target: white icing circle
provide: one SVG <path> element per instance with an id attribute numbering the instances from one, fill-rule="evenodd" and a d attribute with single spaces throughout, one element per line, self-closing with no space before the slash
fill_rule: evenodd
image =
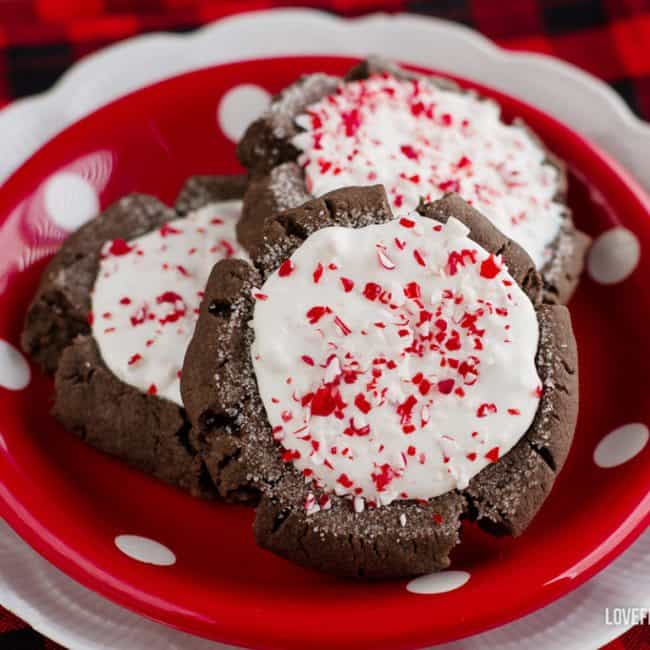
<path id="1" fill-rule="evenodd" d="M 357 229 L 334 227 L 315 232 L 267 280 L 261 290 L 255 290 L 253 362 L 259 390 L 276 440 L 284 447 L 283 457 L 319 485 L 340 495 L 358 496 L 379 504 L 407 498 L 429 499 L 458 487 L 463 489 L 474 475 L 511 449 L 530 426 L 538 406 L 541 387 L 535 364 L 539 333 L 533 304 L 497 259 L 469 239 L 467 228 L 453 218 L 444 226 L 416 214 L 384 224 Z"/>
<path id="2" fill-rule="evenodd" d="M 293 138 L 292 143 L 304 153 L 298 159 L 305 169 L 308 190 L 318 197 L 339 187 L 378 184 L 384 185 L 397 214 L 410 213 L 424 197 L 429 202 L 450 191 L 456 192 L 485 215 L 505 234 L 527 250 L 537 267 L 541 268 L 550 256 L 549 245 L 557 238 L 565 207 L 553 200 L 560 186 L 557 168 L 545 163 L 546 153 L 526 130 L 516 125 L 505 125 L 500 118 L 500 107 L 494 101 L 482 99 L 473 94 L 443 90 L 426 81 L 401 81 L 392 77 L 374 76 L 367 80 L 345 83 L 339 86 L 339 91 L 310 106 L 295 121 L 306 130 Z"/>
<path id="3" fill-rule="evenodd" d="M 620 227 L 614 227 L 599 236 L 591 247 L 587 263 L 589 274 L 598 283 L 608 285 L 619 283 L 626 279 L 637 267 L 640 257 L 640 243 L 636 235 L 626 228 Z"/>
<path id="4" fill-rule="evenodd" d="M 10 390 L 18 391 L 23 389 L 28 386 L 31 378 L 30 368 L 22 354 L 13 346 L 4 340 L 0 340 L 0 387 Z"/>
<path id="5" fill-rule="evenodd" d="M 227 257 L 248 258 L 236 239 L 235 227 L 241 212 L 240 200 L 209 204 L 183 218 L 166 223 L 163 227 L 127 243 L 122 240 L 109 241 L 104 247 L 100 267 L 92 295 L 92 331 L 105 363 L 118 378 L 144 392 L 161 396 L 181 405 L 180 374 L 186 349 L 193 332 L 206 282 L 214 264 Z"/>
<path id="6" fill-rule="evenodd" d="M 70 231 L 74 231 L 98 214 L 100 209 L 100 205 L 96 190 L 88 181 L 78 174 L 71 172 L 59 172 L 51 177 L 46 183 L 44 191 L 44 200 L 45 208 L 50 218 L 61 228 Z"/>
<path id="7" fill-rule="evenodd" d="M 176 560 L 176 556 L 169 548 L 154 540 L 145 537 L 134 535 L 117 535 L 114 540 L 115 544 L 119 550 L 132 559 L 148 564 L 159 566 L 170 566 L 175 564 Z"/>
<path id="8" fill-rule="evenodd" d="M 441 572 L 420 576 L 408 582 L 406 586 L 407 591 L 415 594 L 424 595 L 431 595 L 449 592 L 459 588 L 466 584 L 472 575 L 464 571 L 443 571 Z"/>
<path id="9" fill-rule="evenodd" d="M 239 141 L 250 123 L 260 116 L 267 107 L 270 101 L 270 94 L 264 89 L 259 86 L 251 84 L 242 84 L 231 89 L 223 96 L 218 109 L 218 121 L 221 129 L 228 138 L 234 142 Z"/>
<path id="10" fill-rule="evenodd" d="M 620 427 L 609 433 L 599 442 L 594 451 L 594 461 L 597 466 L 604 468 L 612 468 L 620 465 L 635 457 L 647 444 L 649 437 L 649 431 L 646 425 L 639 423 L 631 423 Z"/>

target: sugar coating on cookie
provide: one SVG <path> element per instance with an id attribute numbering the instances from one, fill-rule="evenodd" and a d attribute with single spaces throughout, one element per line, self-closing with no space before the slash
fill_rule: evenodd
<path id="1" fill-rule="evenodd" d="M 145 235 L 130 241 L 119 239 L 107 242 L 102 250 L 99 270 L 92 294 L 92 309 L 89 319 L 104 362 L 120 380 L 147 393 L 164 397 L 182 406 L 179 381 L 185 352 L 193 332 L 206 281 L 214 264 L 229 257 L 249 259 L 236 240 L 235 227 L 241 212 L 241 201 L 225 201 L 206 205 L 183 218 L 171 221 Z"/>
<path id="2" fill-rule="evenodd" d="M 467 228 L 453 217 L 444 225 L 415 214 L 383 224 L 357 228 L 328 227 L 314 233 L 254 291 L 252 360 L 259 390 L 276 441 L 282 446 L 283 461 L 292 463 L 315 487 L 354 498 L 357 511 L 367 503 L 386 505 L 397 499 L 428 499 L 465 486 L 474 475 L 509 451 L 531 426 L 542 393 L 535 362 L 540 331 L 534 306 L 503 265 L 503 261 L 470 240 Z M 324 503 L 305 503 L 309 512 L 328 505 Z"/>
<path id="3" fill-rule="evenodd" d="M 499 104 L 472 94 L 443 89 L 424 79 L 401 80 L 383 73 L 360 81 L 341 83 L 336 92 L 309 106 L 295 121 L 303 130 L 291 142 L 302 152 L 297 161 L 304 167 L 308 191 L 318 197 L 336 188 L 383 183 L 396 212 L 407 213 L 416 209 L 421 200 L 430 202 L 453 190 L 484 214 L 507 236 L 521 245 L 530 255 L 538 269 L 548 262 L 564 219 L 565 205 L 554 200 L 561 186 L 560 172 L 546 160 L 546 151 L 525 129 L 501 121 Z"/>

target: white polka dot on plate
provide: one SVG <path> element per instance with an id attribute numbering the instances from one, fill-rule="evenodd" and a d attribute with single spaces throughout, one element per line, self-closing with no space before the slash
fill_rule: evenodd
<path id="1" fill-rule="evenodd" d="M 70 231 L 75 230 L 98 214 L 100 206 L 98 197 L 94 187 L 80 175 L 72 172 L 59 172 L 51 177 L 46 183 L 44 193 L 44 202 L 46 211 L 53 222 L 63 229 Z"/>
<path id="2" fill-rule="evenodd" d="M 11 390 L 22 390 L 29 384 L 31 375 L 29 366 L 21 353 L 15 348 L 7 342 L 0 340 L 0 387 Z"/>
<path id="3" fill-rule="evenodd" d="M 636 456 L 646 445 L 650 437 L 648 427 L 641 423 L 631 423 L 618 428 L 608 434 L 599 442 L 594 451 L 594 461 L 598 467 L 607 468 L 619 466 Z"/>
<path id="4" fill-rule="evenodd" d="M 635 270 L 640 258 L 640 244 L 636 235 L 624 227 L 615 227 L 598 236 L 590 249 L 587 266 L 590 275 L 595 281 L 606 285 L 615 284 L 623 281 Z"/>
<path id="5" fill-rule="evenodd" d="M 160 566 L 170 566 L 176 563 L 176 559 L 175 554 L 167 547 L 156 541 L 148 538 L 135 535 L 120 535 L 115 538 L 115 544 L 124 554 L 133 559 L 145 563 Z"/>
<path id="6" fill-rule="evenodd" d="M 406 586 L 407 591 L 416 594 L 430 595 L 443 593 L 455 590 L 463 586 L 471 577 L 469 573 L 462 571 L 443 571 L 438 573 L 428 574 L 411 580 Z"/>
<path id="7" fill-rule="evenodd" d="M 250 84 L 243 84 L 230 89 L 221 100 L 218 110 L 218 119 L 221 129 L 229 139 L 236 142 L 241 138 L 249 124 L 261 115 L 270 102 L 270 94 L 261 87 Z"/>

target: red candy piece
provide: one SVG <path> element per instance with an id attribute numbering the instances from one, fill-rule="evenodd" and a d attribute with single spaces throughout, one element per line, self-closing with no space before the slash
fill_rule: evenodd
<path id="1" fill-rule="evenodd" d="M 491 403 L 482 403 L 478 408 L 476 413 L 477 417 L 482 418 L 487 416 L 491 414 L 495 414 L 497 412 L 497 408 L 495 404 Z"/>
<path id="2" fill-rule="evenodd" d="M 437 386 L 440 393 L 445 394 L 450 394 L 454 387 L 455 381 L 452 379 L 445 379 L 447 380 L 442 380 L 438 382 Z"/>
<path id="3" fill-rule="evenodd" d="M 281 265 L 278 270 L 279 276 L 282 277 L 286 277 L 290 275 L 295 269 L 294 265 L 290 259 L 286 259 Z"/>
<path id="4" fill-rule="evenodd" d="M 365 285 L 363 292 L 363 295 L 369 300 L 373 301 L 377 299 L 382 293 L 382 289 L 380 285 L 374 282 L 370 282 Z"/>
<path id="5" fill-rule="evenodd" d="M 352 290 L 354 286 L 354 282 L 350 279 L 349 278 L 341 277 L 341 283 L 345 292 L 347 293 L 351 291 Z"/>
<path id="6" fill-rule="evenodd" d="M 355 398 L 354 402 L 356 407 L 363 413 L 366 414 L 372 409 L 371 405 L 363 394 L 359 393 Z"/>
<path id="7" fill-rule="evenodd" d="M 308 320 L 310 324 L 315 324 L 326 314 L 330 314 L 332 310 L 328 307 L 324 306 L 315 306 L 308 310 L 306 315 Z"/>
<path id="8" fill-rule="evenodd" d="M 343 486 L 344 488 L 348 488 L 352 487 L 354 483 L 353 482 L 345 473 L 341 473 L 337 479 L 337 482 Z"/>
<path id="9" fill-rule="evenodd" d="M 362 437 L 370 434 L 370 425 L 365 425 L 361 427 L 357 427 L 354 423 L 354 419 L 349 419 L 349 426 L 344 429 L 344 434 L 350 436 L 358 436 Z"/>
<path id="10" fill-rule="evenodd" d="M 331 415 L 337 410 L 342 410 L 347 406 L 343 401 L 339 389 L 330 383 L 322 386 L 315 392 L 311 400 L 311 412 L 312 416 L 327 417 Z"/>
<path id="11" fill-rule="evenodd" d="M 382 492 L 391 483 L 393 479 L 399 475 L 388 463 L 379 466 L 379 472 L 370 474 L 373 481 L 378 492 Z"/>
<path id="12" fill-rule="evenodd" d="M 129 246 L 124 239 L 116 239 L 111 242 L 108 251 L 109 254 L 115 256 L 122 256 L 127 254 L 133 250 L 133 247 Z"/>
<path id="13" fill-rule="evenodd" d="M 404 293 L 407 298 L 412 299 L 419 299 L 421 296 L 421 290 L 420 285 L 416 282 L 409 282 L 404 288 Z"/>
<path id="14" fill-rule="evenodd" d="M 182 302 L 183 300 L 182 296 L 172 291 L 167 291 L 157 297 L 155 301 L 159 304 L 166 303 L 171 303 Z"/>
<path id="15" fill-rule="evenodd" d="M 494 256 L 491 253 L 488 258 L 481 263 L 480 271 L 480 275 L 485 278 L 492 279 L 498 275 L 501 269 L 496 263 Z"/>
<path id="16" fill-rule="evenodd" d="M 410 145 L 401 145 L 400 148 L 401 153 L 409 159 L 414 160 L 418 160 L 418 155 L 414 148 Z"/>
<path id="17" fill-rule="evenodd" d="M 182 232 L 181 230 L 177 229 L 172 226 L 168 224 L 164 224 L 159 230 L 160 236 L 165 237 L 172 235 L 181 234 Z"/>

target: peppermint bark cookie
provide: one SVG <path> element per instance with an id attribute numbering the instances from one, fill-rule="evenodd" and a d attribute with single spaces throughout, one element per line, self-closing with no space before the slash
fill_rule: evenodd
<path id="1" fill-rule="evenodd" d="M 235 237 L 235 225 L 241 211 L 241 198 L 244 186 L 241 178 L 199 177 L 188 180 L 173 210 L 150 196 L 132 195 L 124 198 L 69 237 L 46 270 L 26 318 L 22 347 L 49 372 L 56 371 L 54 416 L 95 448 L 128 461 L 131 465 L 197 495 L 210 496 L 215 493 L 193 441 L 191 427 L 180 400 L 179 379 L 185 348 L 192 332 L 207 275 L 215 262 L 230 256 L 245 256 Z"/>
<path id="2" fill-rule="evenodd" d="M 242 243 L 250 249 L 260 240 L 254 236 L 266 217 L 279 210 L 296 207 L 310 196 L 319 196 L 339 187 L 380 183 L 386 187 L 392 207 L 402 215 L 449 192 L 456 192 L 487 217 L 506 235 L 519 243 L 529 254 L 544 281 L 546 302 L 567 302 L 578 283 L 589 238 L 575 228 L 566 201 L 567 177 L 564 164 L 554 156 L 528 127 L 519 120 L 507 125 L 501 118 L 498 103 L 463 91 L 450 82 L 400 69 L 394 65 L 371 59 L 354 68 L 342 79 L 318 74 L 304 77 L 275 97 L 267 113 L 249 127 L 237 150 L 242 162 L 251 172 L 252 179 L 239 228 L 242 233 Z"/>
<path id="3" fill-rule="evenodd" d="M 543 285 L 528 255 L 455 194 L 422 207 L 422 212 L 394 220 L 383 187 L 340 189 L 269 219 L 251 265 L 239 260 L 222 261 L 212 270 L 195 333 L 187 352 L 181 384 L 184 402 L 197 432 L 209 472 L 223 495 L 244 488 L 261 492 L 255 523 L 256 538 L 263 547 L 299 564 L 343 575 L 373 577 L 410 575 L 445 568 L 459 537 L 461 518 L 474 517 L 491 532 L 521 534 L 541 507 L 568 453 L 577 414 L 577 370 L 575 344 L 566 307 L 540 304 Z"/>

